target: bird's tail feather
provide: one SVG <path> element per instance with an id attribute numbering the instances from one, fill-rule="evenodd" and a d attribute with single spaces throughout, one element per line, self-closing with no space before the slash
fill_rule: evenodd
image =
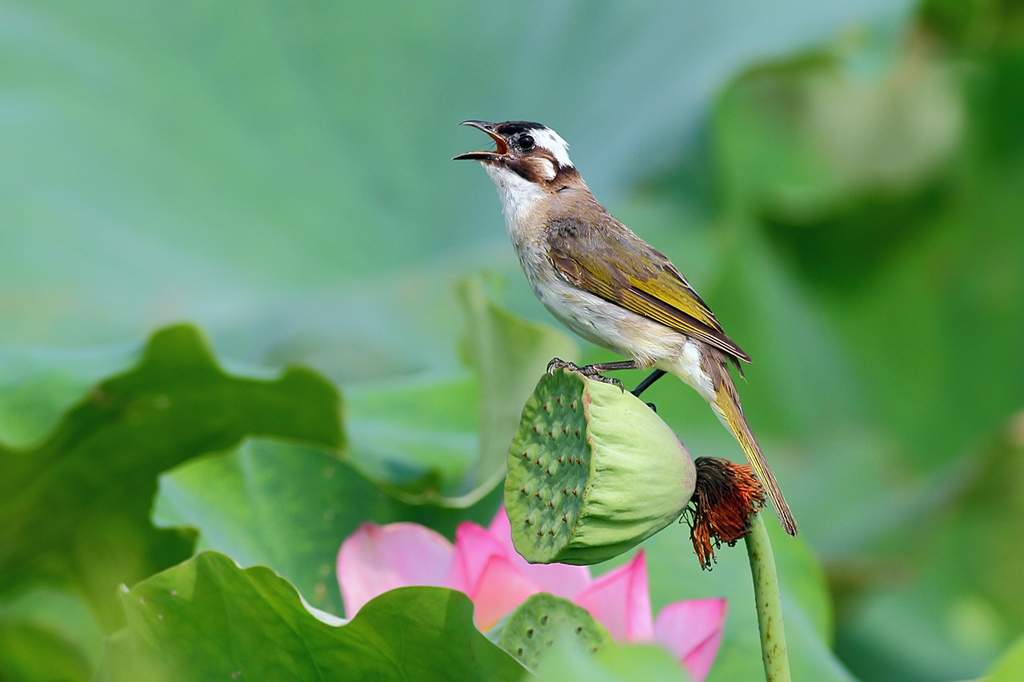
<path id="1" fill-rule="evenodd" d="M 718 389 L 715 403 L 721 419 L 732 432 L 744 451 L 767 495 L 774 507 L 783 527 L 790 536 L 797 535 L 797 525 L 778 484 L 751 431 L 735 394 L 735 389 L 731 390 L 728 380 Z"/>

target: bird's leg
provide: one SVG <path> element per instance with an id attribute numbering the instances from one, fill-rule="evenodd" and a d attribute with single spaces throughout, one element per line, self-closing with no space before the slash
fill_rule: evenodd
<path id="1" fill-rule="evenodd" d="M 636 388 L 631 391 L 633 395 L 638 397 L 648 388 L 659 379 L 667 373 L 663 370 L 659 369 L 655 369 L 652 373 L 645 378 Z"/>
<path id="2" fill-rule="evenodd" d="M 579 371 L 586 375 L 591 376 L 599 375 L 604 372 L 611 371 L 628 370 L 637 369 L 635 361 L 617 361 L 619 362 L 600 363 L 589 365 L 579 368 Z"/>
<path id="3" fill-rule="evenodd" d="M 592 364 L 580 367 L 573 363 L 554 358 L 548 363 L 547 372 L 550 373 L 557 369 L 566 369 L 570 371 L 578 372 L 584 375 L 605 383 L 616 385 L 624 391 L 624 386 L 620 380 L 603 376 L 602 372 L 609 371 L 637 369 L 636 365 L 634 361 L 624 361 Z"/>

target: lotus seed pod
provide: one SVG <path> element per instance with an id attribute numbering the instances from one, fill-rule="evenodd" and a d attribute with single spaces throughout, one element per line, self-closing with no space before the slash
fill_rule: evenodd
<path id="1" fill-rule="evenodd" d="M 546 593 L 533 594 L 487 633 L 487 637 L 514 656 L 522 663 L 531 668 L 536 668 L 545 651 L 553 646 L 561 637 L 570 638 L 591 653 L 614 643 L 608 631 L 584 609 L 565 599 Z"/>
<path id="2" fill-rule="evenodd" d="M 558 370 L 543 377 L 527 402 L 509 453 L 504 498 L 516 550 L 530 563 L 595 564 L 621 554 L 680 518 L 694 491 L 696 475 L 692 457 L 668 425 L 642 401 L 617 386 L 590 379 L 577 372 Z"/>

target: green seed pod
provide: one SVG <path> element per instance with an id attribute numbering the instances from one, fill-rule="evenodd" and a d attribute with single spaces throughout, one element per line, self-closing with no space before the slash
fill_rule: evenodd
<path id="1" fill-rule="evenodd" d="M 550 648 L 561 638 L 568 638 L 591 653 L 613 644 L 612 638 L 604 627 L 599 623 L 584 609 L 565 599 L 546 593 L 539 593 L 531 596 L 486 633 L 487 637 L 514 656 L 522 663 L 531 668 L 536 668 L 545 651 Z"/>
<path id="2" fill-rule="evenodd" d="M 530 563 L 595 564 L 621 554 L 678 519 L 693 495 L 696 477 L 693 459 L 671 429 L 642 401 L 619 387 L 594 380 L 575 372 L 558 370 L 542 378 L 524 408 L 520 426 L 511 444 L 504 496 L 516 550 Z"/>

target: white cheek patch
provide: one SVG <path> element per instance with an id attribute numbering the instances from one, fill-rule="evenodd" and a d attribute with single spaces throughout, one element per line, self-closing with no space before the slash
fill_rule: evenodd
<path id="1" fill-rule="evenodd" d="M 557 175 L 556 168 L 553 162 L 545 158 L 536 158 L 535 163 L 541 176 L 546 180 L 550 181 Z"/>
<path id="2" fill-rule="evenodd" d="M 567 167 L 573 167 L 573 164 L 568 154 L 568 145 L 557 133 L 547 128 L 542 128 L 531 131 L 536 144 L 550 151 L 560 166 Z"/>

